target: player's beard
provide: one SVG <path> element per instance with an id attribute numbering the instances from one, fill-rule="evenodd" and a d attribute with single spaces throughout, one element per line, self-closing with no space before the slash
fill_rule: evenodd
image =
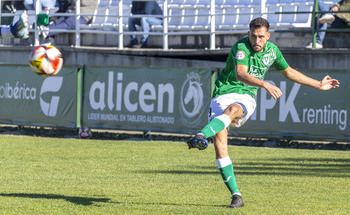
<path id="1" fill-rule="evenodd" d="M 253 48 L 254 51 L 257 52 L 261 52 L 262 48 L 260 45 L 254 45 Z"/>

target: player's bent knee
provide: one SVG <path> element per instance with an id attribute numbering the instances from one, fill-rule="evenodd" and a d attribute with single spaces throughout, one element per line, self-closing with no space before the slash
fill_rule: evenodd
<path id="1" fill-rule="evenodd" d="M 240 105 L 236 104 L 232 104 L 230 105 L 229 105 L 225 111 L 226 112 L 227 111 L 232 113 L 237 112 L 238 112 L 242 111 L 243 113 L 243 111 Z"/>
<path id="2" fill-rule="evenodd" d="M 237 104 L 230 104 L 232 105 L 228 106 L 224 113 L 230 116 L 232 116 L 231 119 L 240 118 L 243 114 L 243 110 L 241 106 Z"/>

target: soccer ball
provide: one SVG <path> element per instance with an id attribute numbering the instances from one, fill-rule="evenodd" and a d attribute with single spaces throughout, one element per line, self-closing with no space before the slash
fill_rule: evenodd
<path id="1" fill-rule="evenodd" d="M 47 46 L 43 45 L 39 45 L 41 46 L 38 46 L 31 52 L 30 57 L 29 64 L 31 68 L 36 74 L 40 76 L 47 77 L 57 75 L 60 70 L 61 70 L 63 63 L 63 59 L 61 53 L 58 49 L 53 46 L 49 45 Z"/>
<path id="2" fill-rule="evenodd" d="M 92 133 L 90 128 L 86 127 L 83 127 L 79 129 L 78 134 L 79 138 L 84 139 L 90 139 L 92 137 Z"/>

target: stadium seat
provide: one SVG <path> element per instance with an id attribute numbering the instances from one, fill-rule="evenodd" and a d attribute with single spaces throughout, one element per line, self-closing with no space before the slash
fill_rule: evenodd
<path id="1" fill-rule="evenodd" d="M 249 14 L 244 17 L 239 17 L 238 22 L 239 25 L 244 29 L 248 28 L 249 26 L 250 21 L 253 19 L 261 16 L 261 12 L 260 7 L 253 7 L 246 9 L 245 7 L 244 10 L 246 10 L 246 13 L 251 13 L 249 16 Z M 240 10 L 243 12 L 245 11 Z M 248 20 L 245 19 L 249 18 L 248 19 Z"/>
<path id="2" fill-rule="evenodd" d="M 119 5 L 119 1 L 115 0 L 112 0 L 109 5 L 110 6 L 114 7 L 118 7 Z M 123 5 L 125 5 L 125 1 L 123 1 Z"/>
<path id="3" fill-rule="evenodd" d="M 168 1 L 168 5 L 171 9 L 172 7 L 177 8 L 182 8 L 184 3 L 184 0 L 170 0 Z"/>
<path id="4" fill-rule="evenodd" d="M 130 0 L 126 1 L 123 1 L 123 5 L 130 6 L 132 5 L 132 1 L 128 1 Z M 113 3 L 114 2 L 118 3 L 118 0 L 112 0 L 112 5 Z"/>
<path id="5" fill-rule="evenodd" d="M 194 27 L 197 29 L 201 29 L 203 30 L 209 28 L 209 17 L 210 13 L 209 13 L 210 11 L 204 8 L 202 9 L 198 9 L 197 12 L 197 17 L 196 22 Z"/>
<path id="6" fill-rule="evenodd" d="M 216 0 L 215 3 L 216 6 L 219 7 L 223 7 L 225 5 L 226 1 L 227 0 Z"/>
<path id="7" fill-rule="evenodd" d="M 192 9 L 188 8 L 189 9 L 184 9 L 184 11 L 183 16 L 184 14 L 183 20 L 180 26 L 178 27 L 181 29 L 189 29 L 193 28 L 194 25 L 196 21 L 197 17 L 196 18 L 197 11 L 196 9 Z"/>
<path id="8" fill-rule="evenodd" d="M 280 8 L 282 8 L 282 12 L 280 21 L 279 25 L 283 25 L 287 26 L 292 24 L 295 23 L 295 19 L 296 15 L 295 13 L 296 11 L 296 7 L 292 5 L 288 4 L 290 5 L 284 5 Z"/>
<path id="9" fill-rule="evenodd" d="M 108 6 L 108 11 L 106 20 L 104 25 L 106 26 L 110 26 L 115 28 L 117 27 L 119 23 L 119 19 L 118 17 L 119 13 L 119 9 L 118 7 L 114 7 L 110 6 L 109 8 Z M 128 23 L 128 17 L 130 14 L 130 8 L 124 8 L 123 11 L 123 26 L 125 26 L 126 27 Z"/>
<path id="10" fill-rule="evenodd" d="M 209 10 L 211 2 L 210 0 L 199 0 L 197 4 L 195 5 L 194 6 L 194 7 L 199 8 L 207 8 L 205 9 Z"/>
<path id="11" fill-rule="evenodd" d="M 190 5 L 195 6 L 198 2 L 198 0 L 183 0 L 183 5 Z"/>
<path id="12" fill-rule="evenodd" d="M 219 7 L 217 9 L 216 7 L 215 14 L 215 25 L 217 29 L 220 25 L 223 25 L 224 17 L 224 9 L 223 9 Z"/>
<path id="13" fill-rule="evenodd" d="M 311 11 L 312 13 L 313 6 L 307 5 L 300 5 L 298 6 L 297 7 L 297 12 L 308 12 L 310 13 L 305 13 L 297 14 L 296 16 L 295 23 L 293 23 L 293 26 L 296 27 L 310 27 L 311 25 L 312 15 Z"/>
<path id="14" fill-rule="evenodd" d="M 270 23 L 271 27 L 273 27 L 277 26 L 281 19 L 280 20 L 281 14 L 273 14 L 276 12 L 281 12 L 281 8 L 280 6 L 272 5 L 268 5 L 267 8 L 267 17 L 266 17 L 267 19 Z"/>
<path id="15" fill-rule="evenodd" d="M 223 6 L 226 8 L 233 8 L 237 6 L 238 2 L 238 0 L 227 0 L 225 1 Z"/>
<path id="16" fill-rule="evenodd" d="M 99 0 L 98 5 L 98 7 L 107 7 L 111 4 L 111 0 Z"/>
<path id="17" fill-rule="evenodd" d="M 237 27 L 242 28 L 244 28 L 249 25 L 249 23 L 252 19 L 253 8 L 249 7 L 242 7 L 238 9 L 238 13 Z"/>
<path id="18" fill-rule="evenodd" d="M 107 17 L 105 23 L 106 25 L 110 25 L 114 26 L 118 24 L 118 17 L 117 17 L 119 14 L 119 9 L 118 7 L 114 7 L 110 6 L 109 8 L 108 6 Z"/>
<path id="19" fill-rule="evenodd" d="M 237 14 L 237 9 L 235 8 L 227 8 L 223 10 L 224 14 L 223 19 L 223 21 L 221 25 L 217 26 L 219 29 L 232 29 L 236 26 L 237 22 L 238 15 Z"/>
<path id="20" fill-rule="evenodd" d="M 182 22 L 183 17 L 183 9 L 177 8 L 173 8 L 175 9 L 169 9 L 169 22 L 168 26 L 169 30 L 171 30 L 178 29 Z"/>
<path id="21" fill-rule="evenodd" d="M 238 1 L 236 5 L 247 6 L 252 5 L 252 0 L 238 0 Z"/>
<path id="22" fill-rule="evenodd" d="M 110 0 L 110 3 L 106 6 L 119 6 L 119 0 Z M 130 0 L 126 1 L 123 1 L 123 5 L 126 6 L 130 6 L 131 8 L 131 5 L 132 1 L 128 1 Z M 107 1 L 109 0 L 104 0 Z"/>
<path id="23" fill-rule="evenodd" d="M 267 17 L 272 27 L 292 27 L 290 28 L 297 27 L 311 27 L 311 19 L 312 13 L 290 14 L 286 12 L 311 12 L 313 7 L 313 0 L 295 0 L 291 2 L 290 0 L 267 0 L 266 4 L 267 12 Z M 279 12 L 283 12 L 279 14 Z"/>
<path id="24" fill-rule="evenodd" d="M 92 25 L 95 27 L 101 26 L 106 22 L 108 7 L 98 7 L 95 11 L 92 21 Z"/>
<path id="25" fill-rule="evenodd" d="M 197 4 L 206 5 L 206 6 L 210 6 L 211 2 L 211 0 L 199 0 Z M 218 1 L 216 0 L 215 3 L 216 5 Z"/>
<path id="26" fill-rule="evenodd" d="M 260 6 L 261 4 L 261 0 L 253 0 L 251 4 L 256 6 Z"/>
<path id="27" fill-rule="evenodd" d="M 168 0 L 168 30 L 207 30 L 210 26 L 210 6 L 211 0 Z M 261 0 L 215 0 L 215 25 L 218 30 L 238 29 L 247 29 L 250 21 L 254 18 L 261 16 Z M 311 12 L 313 4 L 313 0 L 266 0 L 266 18 L 270 21 L 271 27 L 310 27 L 311 23 L 311 14 L 291 14 L 288 12 Z M 95 13 L 92 26 L 113 26 L 114 28 L 118 26 L 118 14 L 119 0 L 99 0 L 99 6 Z M 131 1 L 123 1 L 123 15 L 130 16 Z M 162 30 L 163 26 L 152 26 L 151 30 Z M 123 22 L 124 27 L 127 27 L 128 17 L 124 17 Z M 161 7 L 163 6 L 163 1 L 158 1 Z M 330 3 L 337 0 L 329 0 Z"/>
<path id="28" fill-rule="evenodd" d="M 266 5 L 276 5 L 280 3 L 279 0 L 266 0 Z M 290 2 L 290 1 L 289 0 L 289 2 Z"/>
<path id="29" fill-rule="evenodd" d="M 314 1 L 312 0 L 294 0 L 294 3 L 298 3 L 301 4 L 299 3 L 306 4 L 314 4 Z M 290 1 L 286 0 L 281 0 L 287 3 L 289 2 L 290 4 Z"/>
<path id="30" fill-rule="evenodd" d="M 119 1 L 117 0 L 99 0 L 98 4 L 98 8 L 95 10 L 91 24 L 89 26 L 93 28 L 105 30 L 115 30 L 119 23 L 119 17 L 118 19 L 119 11 Z M 123 24 L 124 28 L 127 28 L 128 20 L 128 16 L 130 15 L 131 5 L 131 1 L 123 1 L 123 16 L 127 16 L 123 18 Z"/>
<path id="31" fill-rule="evenodd" d="M 168 0 L 168 3 L 175 4 L 180 4 L 181 5 L 182 3 L 183 5 L 185 0 Z"/>

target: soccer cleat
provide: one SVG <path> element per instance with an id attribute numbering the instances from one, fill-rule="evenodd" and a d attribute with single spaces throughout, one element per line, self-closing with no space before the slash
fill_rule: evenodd
<path id="1" fill-rule="evenodd" d="M 187 146 L 188 144 L 189 149 L 194 148 L 198 148 L 199 150 L 203 150 L 207 148 L 208 147 L 208 143 L 207 141 L 202 134 L 198 134 L 188 140 L 187 142 Z"/>
<path id="2" fill-rule="evenodd" d="M 23 12 L 20 17 L 18 21 L 15 24 L 11 25 L 10 26 L 11 33 L 12 33 L 15 38 L 27 39 L 29 37 L 28 22 L 28 16 L 26 12 Z"/>
<path id="3" fill-rule="evenodd" d="M 241 196 L 242 195 L 237 194 L 233 194 L 232 197 L 232 201 L 230 205 L 227 207 L 232 208 L 236 208 L 243 207 L 244 205 L 243 200 Z"/>

